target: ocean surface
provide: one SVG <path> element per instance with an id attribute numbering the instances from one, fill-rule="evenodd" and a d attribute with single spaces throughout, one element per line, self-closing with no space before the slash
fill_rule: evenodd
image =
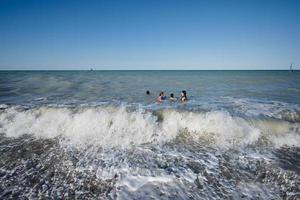
<path id="1" fill-rule="evenodd" d="M 287 71 L 0 71 L 0 199 L 166 199 L 300 199 L 300 71 L 291 72 Z M 156 99 L 160 91 L 164 91 L 168 97 L 171 92 L 178 98 L 182 90 L 186 90 L 189 99 L 188 103 L 172 102 L 156 103 Z M 146 90 L 150 91 L 151 95 L 146 95 Z"/>

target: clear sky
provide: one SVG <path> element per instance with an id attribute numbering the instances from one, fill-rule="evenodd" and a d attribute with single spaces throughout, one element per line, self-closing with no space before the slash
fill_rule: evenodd
<path id="1" fill-rule="evenodd" d="M 288 69 L 292 62 L 297 69 L 300 69 L 300 0 L 226 0 L 117 0 L 93 1 L 35 0 L 0 0 L 0 69 L 87 69 L 91 68 L 98 69 Z"/>

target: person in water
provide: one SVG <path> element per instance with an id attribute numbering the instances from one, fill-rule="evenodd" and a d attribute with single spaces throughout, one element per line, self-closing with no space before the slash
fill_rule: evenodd
<path id="1" fill-rule="evenodd" d="M 171 101 L 169 102 L 173 102 L 177 101 L 177 98 L 175 98 L 173 93 L 171 93 L 170 96 L 169 100 Z"/>
<path id="2" fill-rule="evenodd" d="M 160 93 L 157 99 L 158 102 L 161 103 L 165 100 L 166 96 L 165 98 L 164 93 L 163 91 L 161 92 Z"/>
<path id="3" fill-rule="evenodd" d="M 183 102 L 184 102 L 188 101 L 187 94 L 185 90 L 184 89 L 181 93 L 180 101 Z"/>

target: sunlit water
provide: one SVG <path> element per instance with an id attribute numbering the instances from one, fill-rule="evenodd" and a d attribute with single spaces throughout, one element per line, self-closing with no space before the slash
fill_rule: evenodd
<path id="1" fill-rule="evenodd" d="M 79 199 L 300 199 L 300 72 L 276 71 L 38 71 L 16 72 L 0 71 L 0 199 L 28 198 Z M 186 90 L 190 100 L 186 103 L 164 101 L 161 105 L 155 101 L 159 92 L 163 90 L 167 96 L 173 92 L 178 99 L 181 90 Z M 150 90 L 150 95 L 145 94 L 146 90 Z"/>

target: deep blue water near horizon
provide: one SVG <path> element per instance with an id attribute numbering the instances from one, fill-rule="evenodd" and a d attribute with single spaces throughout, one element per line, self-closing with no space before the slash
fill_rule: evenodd
<path id="1" fill-rule="evenodd" d="M 202 70 L 148 71 L 102 71 L 0 71 L 0 199 L 18 198 L 113 199 L 279 199 L 300 199 L 300 71 L 275 70 L 211 71 Z M 172 102 L 157 103 L 156 99 L 159 92 L 163 90 L 168 97 L 171 92 L 178 98 L 182 90 L 186 90 L 189 98 L 188 103 Z M 145 94 L 146 90 L 151 91 L 150 95 Z"/>

